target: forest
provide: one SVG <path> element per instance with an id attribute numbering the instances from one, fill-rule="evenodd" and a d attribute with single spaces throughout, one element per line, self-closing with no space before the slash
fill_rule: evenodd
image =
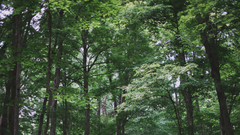
<path id="1" fill-rule="evenodd" d="M 235 135 L 240 135 L 240 69 L 240 15 L 240 2 L 236 0 L 1 0 L 0 13 L 0 135 Z"/>

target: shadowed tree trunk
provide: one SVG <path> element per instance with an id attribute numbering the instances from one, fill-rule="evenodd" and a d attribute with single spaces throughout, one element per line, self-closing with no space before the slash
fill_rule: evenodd
<path id="1" fill-rule="evenodd" d="M 191 90 L 189 89 L 192 89 L 188 87 L 184 92 L 186 94 L 182 94 L 184 95 L 185 104 L 186 102 L 187 116 L 188 130 L 188 134 L 191 135 L 195 134 L 194 133 L 193 120 L 193 110 L 192 101 L 192 97 Z"/>
<path id="2" fill-rule="evenodd" d="M 68 129 L 69 127 L 68 135 L 72 134 L 71 133 L 72 119 L 72 103 L 70 103 L 70 111 L 71 111 L 69 123 Z"/>
<path id="3" fill-rule="evenodd" d="M 47 83 L 46 90 L 49 95 L 48 100 L 47 116 L 46 126 L 44 131 L 44 135 L 47 135 L 48 130 L 49 126 L 50 113 L 50 109 L 52 101 L 52 93 L 50 88 L 51 72 L 52 61 L 51 58 L 51 47 L 52 41 L 51 43 L 52 38 L 51 40 L 52 36 L 52 24 L 51 26 L 52 21 L 52 17 L 50 9 L 50 6 L 47 12 L 48 12 L 48 22 L 49 38 L 48 53 L 48 64 L 47 79 Z M 39 130 L 41 130 L 40 128 Z"/>
<path id="4" fill-rule="evenodd" d="M 84 100 L 86 100 L 85 111 L 85 134 L 83 135 L 89 135 L 90 133 L 90 103 L 89 103 L 90 101 L 88 93 L 88 81 L 89 77 L 88 72 L 89 74 L 87 63 L 88 52 L 87 41 L 86 43 L 87 37 L 87 31 L 83 31 L 82 37 L 83 47 L 84 52 L 83 53 L 83 65 L 84 87 L 84 95 L 86 99 Z"/>
<path id="5" fill-rule="evenodd" d="M 196 102 L 197 110 L 200 114 L 200 109 L 198 100 L 198 96 L 196 96 Z M 202 124 L 201 122 L 199 125 L 200 135 L 203 135 Z"/>
<path id="6" fill-rule="evenodd" d="M 192 98 L 191 88 L 189 87 L 184 87 L 186 88 L 182 88 L 181 93 L 183 95 L 186 106 L 187 116 L 188 135 L 194 135 L 193 117 L 193 113 Z M 177 44 L 181 49 L 182 50 L 179 54 L 179 62 L 181 66 L 184 66 L 186 64 L 184 50 L 183 51 L 183 46 L 180 42 L 180 37 L 176 37 L 176 39 L 175 39 L 177 43 Z M 185 75 L 181 75 L 180 78 L 180 86 L 181 88 L 181 83 L 182 83 L 187 80 L 186 79 Z"/>
<path id="7" fill-rule="evenodd" d="M 60 83 L 60 73 L 61 67 L 60 63 L 62 56 L 62 47 L 63 41 L 62 38 L 59 42 L 58 47 L 57 62 L 55 72 L 55 77 L 53 89 L 53 93 L 56 92 L 59 87 Z M 51 114 L 52 112 L 51 119 L 51 126 L 50 135 L 55 135 L 56 133 L 56 117 L 57 119 L 56 115 L 57 101 L 57 99 L 56 101 L 53 97 L 52 100 L 52 107 Z M 60 16 L 62 19 L 63 15 L 63 10 L 61 10 L 60 12 Z"/>
<path id="8" fill-rule="evenodd" d="M 56 131 L 56 113 L 57 103 L 57 99 L 56 101 L 53 97 L 52 99 L 51 118 L 51 124 L 50 135 L 55 135 Z M 61 70 L 59 63 L 57 63 L 57 66 L 55 70 L 55 76 L 54 85 L 53 92 L 56 92 L 59 86 L 60 82 L 60 68 Z M 62 43 L 60 43 L 59 48 L 59 53 L 58 60 L 56 61 L 60 61 L 62 53 Z"/>
<path id="9" fill-rule="evenodd" d="M 207 33 L 207 30 L 204 30 L 201 34 L 202 41 L 205 47 L 208 58 L 210 63 L 211 69 L 211 75 L 214 81 L 215 86 L 218 98 L 218 100 L 220 107 L 220 124 L 222 128 L 221 129 L 223 134 L 232 135 L 234 134 L 233 129 L 231 124 L 226 101 L 226 97 L 224 91 L 221 81 L 220 71 L 219 62 L 219 54 L 218 49 L 219 45 L 216 43 L 214 38 L 208 38 L 208 34 L 212 34 L 211 33 Z M 209 31 L 212 30 L 210 25 L 209 23 L 207 27 Z M 206 22 L 208 22 L 209 18 L 208 19 L 207 17 Z"/>
<path id="10" fill-rule="evenodd" d="M 11 81 L 10 77 L 8 81 L 5 85 L 6 89 L 6 93 L 4 102 L 3 111 L 1 122 L 0 133 L 0 135 L 7 135 L 8 129 L 8 121 L 7 116 L 8 118 L 8 111 L 7 113 L 8 108 L 8 104 L 10 99 L 11 87 Z"/>
<path id="11" fill-rule="evenodd" d="M 47 97 L 45 97 L 43 101 L 43 105 L 42 110 L 40 117 L 38 131 L 38 135 L 41 135 L 42 131 L 42 128 L 44 116 L 46 109 Z"/>
<path id="12" fill-rule="evenodd" d="M 117 116 L 116 118 L 116 122 L 117 134 L 115 135 L 121 135 L 121 111 Z M 120 93 L 118 97 L 118 102 L 117 106 L 121 104 L 122 102 L 121 103 L 122 98 L 122 94 Z"/>
<path id="13" fill-rule="evenodd" d="M 67 105 L 67 101 L 66 100 L 62 102 L 62 111 L 64 112 L 64 116 L 62 117 L 63 127 L 63 135 L 67 135 L 67 108 L 68 110 Z"/>
<path id="14" fill-rule="evenodd" d="M 9 72 L 8 73 L 7 78 L 5 83 L 6 93 L 4 97 L 4 101 L 2 111 L 0 122 L 0 135 L 6 135 L 8 130 L 8 111 L 7 111 L 9 106 L 8 104 L 10 99 L 11 87 L 11 74 L 13 73 Z M 7 45 L 5 42 L 2 47 L 0 49 L 0 60 L 5 59 L 7 58 L 4 55 L 6 51 L 7 47 Z"/>
<path id="15" fill-rule="evenodd" d="M 101 99 L 99 99 L 98 104 L 97 115 L 100 122 L 101 119 L 100 118 L 101 106 L 102 102 L 101 104 Z"/>
<path id="16" fill-rule="evenodd" d="M 15 21 L 16 29 L 13 30 L 13 48 L 15 49 L 13 53 L 13 57 L 17 60 L 16 61 L 14 64 L 14 68 L 12 76 L 12 80 L 11 85 L 12 83 L 11 90 L 11 99 L 10 103 L 12 103 L 12 104 L 9 108 L 9 127 L 11 134 L 17 135 L 18 134 L 19 126 L 19 105 L 20 87 L 20 81 L 21 67 L 20 56 L 21 50 L 20 52 L 21 46 L 21 24 L 22 26 L 21 14 L 19 14 L 14 16 Z"/>
<path id="17" fill-rule="evenodd" d="M 100 122 L 101 120 L 100 116 L 101 114 L 101 106 L 102 102 L 101 99 L 101 95 L 99 99 L 98 98 L 98 103 L 97 116 L 99 120 Z M 98 85 L 98 90 L 100 87 L 100 85 Z"/>

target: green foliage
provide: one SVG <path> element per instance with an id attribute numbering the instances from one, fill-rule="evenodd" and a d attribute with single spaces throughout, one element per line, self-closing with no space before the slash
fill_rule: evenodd
<path id="1" fill-rule="evenodd" d="M 43 98 L 51 96 L 46 90 L 48 62 L 48 49 L 51 47 L 51 68 L 50 89 L 53 90 L 55 83 L 56 68 L 60 68 L 60 84 L 57 90 L 52 92 L 54 98 L 58 103 L 56 113 L 57 121 L 56 134 L 63 134 L 64 118 L 66 118 L 67 132 L 71 134 L 84 134 L 86 105 L 90 103 L 90 134 L 97 135 L 111 135 L 117 132 L 118 123 L 125 125 L 125 135 L 170 135 L 179 133 L 178 121 L 181 126 L 182 134 L 187 134 L 190 128 L 188 124 L 186 99 L 183 92 L 189 92 L 192 104 L 194 134 L 220 134 L 219 115 L 219 105 L 217 95 L 214 89 L 214 82 L 211 76 L 210 66 L 202 40 L 201 33 L 207 29 L 207 36 L 214 39 L 219 62 L 222 86 L 226 95 L 229 114 L 235 134 L 240 134 L 239 101 L 240 103 L 239 90 L 240 86 L 239 79 L 239 56 L 240 50 L 239 41 L 239 2 L 235 0 L 231 1 L 175 0 L 120 1 L 116 0 L 50 0 L 45 2 L 37 0 L 25 1 L 2 1 L 1 10 L 5 11 L 13 9 L 13 13 L 1 18 L 0 31 L 0 88 L 1 114 L 9 110 L 9 106 L 14 105 L 12 101 L 7 103 L 6 91 L 10 92 L 15 84 L 14 72 L 16 62 L 21 63 L 19 109 L 19 134 L 37 134 L 40 117 L 43 107 Z M 16 30 L 15 19 L 18 15 L 23 22 L 17 26 L 21 28 L 21 43 L 27 42 L 20 50 L 14 47 Z M 83 87 L 86 82 L 83 59 L 85 52 L 83 38 L 87 46 L 87 61 L 86 65 L 89 89 L 87 93 Z M 52 33 L 51 38 L 52 46 L 49 45 L 48 8 L 52 16 Z M 53 114 L 46 111 L 43 121 L 42 132 L 46 126 L 46 114 Z M 17 57 L 14 52 L 20 52 L 21 56 Z M 100 106 L 99 108 L 99 100 L 103 100 Z M 40 19 L 33 18 L 35 14 Z M 62 48 L 62 55 L 58 52 Z M 59 15 L 63 11 L 63 16 Z M 100 117 L 98 113 L 100 108 Z M 106 115 L 102 111 L 106 111 Z"/>

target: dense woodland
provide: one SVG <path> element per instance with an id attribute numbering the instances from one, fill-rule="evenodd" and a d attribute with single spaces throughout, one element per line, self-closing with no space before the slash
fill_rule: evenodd
<path id="1" fill-rule="evenodd" d="M 0 135 L 149 135 L 240 135 L 240 129 L 240 47 L 240 20 L 239 16 L 240 10 L 240 2 L 235 0 L 106 0 L 1 0 L 0 17 Z"/>

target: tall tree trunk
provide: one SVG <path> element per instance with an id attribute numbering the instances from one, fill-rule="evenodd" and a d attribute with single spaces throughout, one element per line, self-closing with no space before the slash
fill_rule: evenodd
<path id="1" fill-rule="evenodd" d="M 208 35 L 205 29 L 201 34 L 202 41 L 205 47 L 208 58 L 210 63 L 211 69 L 211 75 L 214 81 L 215 86 L 218 98 L 218 100 L 220 107 L 220 120 L 222 124 L 223 130 L 222 132 L 227 134 L 228 135 L 234 135 L 234 133 L 228 112 L 226 100 L 226 98 L 223 87 L 221 81 L 220 71 L 219 62 L 219 55 L 218 48 L 219 46 L 216 42 L 215 44 L 214 38 L 208 38 Z M 207 26 L 209 31 L 212 30 L 210 25 Z M 208 23 L 208 18 L 207 21 Z"/>
<path id="2" fill-rule="evenodd" d="M 101 104 L 102 106 L 101 95 L 99 100 L 98 98 L 98 106 L 97 113 L 97 117 L 99 121 L 98 123 L 102 122 L 101 121 Z M 101 124 L 98 124 L 97 127 L 98 131 L 98 135 L 101 135 Z M 100 88 L 100 85 L 98 85 L 98 88 Z"/>
<path id="3" fill-rule="evenodd" d="M 47 97 L 45 97 L 43 101 L 43 105 L 42 110 L 40 117 L 38 131 L 38 135 L 41 135 L 42 131 L 42 128 L 44 116 L 46 109 Z"/>
<path id="4" fill-rule="evenodd" d="M 97 112 L 97 116 L 99 120 L 100 123 L 101 120 L 101 116 L 100 118 L 101 110 L 101 106 L 102 102 L 101 99 L 101 95 L 100 98 L 98 101 L 98 107 Z M 98 90 L 100 87 L 100 85 L 98 85 Z"/>
<path id="5" fill-rule="evenodd" d="M 66 99 L 64 100 L 62 104 L 63 104 L 63 110 L 62 111 L 64 112 L 64 116 L 62 120 L 63 122 L 63 134 L 66 135 L 67 135 L 67 131 L 68 125 L 67 126 L 68 120 L 68 103 Z M 64 78 L 63 87 L 66 89 L 61 91 L 63 92 L 61 93 L 64 93 L 64 91 L 66 96 L 67 88 L 67 80 L 66 76 L 67 78 L 66 67 L 64 70 Z M 64 58 L 64 61 L 66 61 L 66 58 Z M 65 104 L 65 108 L 64 106 Z"/>
<path id="6" fill-rule="evenodd" d="M 56 67 L 55 72 L 55 78 L 54 83 L 53 92 L 56 92 L 59 87 L 60 83 L 60 69 L 61 71 L 60 63 L 62 55 L 62 47 L 63 41 L 62 39 L 59 43 L 59 45 L 58 50 L 59 48 L 58 54 Z M 56 115 L 57 99 L 56 101 L 53 97 L 52 100 L 52 107 L 51 114 L 52 112 L 51 119 L 51 124 L 50 135 L 55 135 L 56 131 Z"/>
<path id="7" fill-rule="evenodd" d="M 90 102 L 89 104 L 90 100 L 89 97 L 87 97 L 86 101 L 87 102 L 85 106 L 86 107 L 85 112 L 85 134 L 83 135 L 90 135 Z M 88 93 L 88 86 L 85 85 L 88 85 L 88 81 L 85 81 L 84 88 L 85 88 L 85 92 L 86 96 L 89 96 L 87 95 Z"/>
<path id="8" fill-rule="evenodd" d="M 52 94 L 50 88 L 50 86 L 49 83 L 47 88 L 49 91 L 48 90 L 49 96 L 48 102 L 47 113 L 47 117 L 46 126 L 44 131 L 44 135 L 47 135 L 49 127 L 49 121 L 50 123 L 49 119 L 50 121 L 50 112 L 51 114 L 50 110 L 52 101 Z M 48 83 L 48 80 L 47 81 Z"/>
<path id="9" fill-rule="evenodd" d="M 88 93 L 88 80 L 89 76 L 88 73 L 89 73 L 87 64 L 88 50 L 86 39 L 87 39 L 87 31 L 84 30 L 82 35 L 83 49 L 84 50 L 83 55 L 83 70 L 84 76 L 83 74 L 84 78 L 84 95 L 86 99 L 84 100 L 86 100 L 85 111 L 85 134 L 83 135 L 89 135 L 90 133 L 90 101 Z"/>
<path id="10" fill-rule="evenodd" d="M 0 122 L 0 135 L 4 135 L 7 134 L 8 128 L 7 130 L 8 126 L 8 114 L 7 109 L 8 111 L 8 105 L 10 98 L 11 88 L 11 84 L 12 80 L 11 79 L 11 74 L 13 73 L 9 72 L 6 79 L 5 80 L 5 84 L 6 92 L 2 100 L 4 100 L 3 104 L 1 117 Z M 2 47 L 0 49 L 0 62 L 2 59 L 6 59 L 6 57 L 4 55 L 6 51 L 7 47 L 7 45 L 5 42 Z"/>
<path id="11" fill-rule="evenodd" d="M 170 92 L 169 93 L 169 89 L 168 91 L 167 89 L 168 97 L 170 100 L 174 108 L 175 116 L 177 120 L 178 133 L 176 134 L 182 135 L 182 130 L 181 126 L 182 128 L 181 124 L 180 120 L 181 120 L 180 114 L 178 108 L 177 110 L 177 105 L 175 105 L 175 103 L 173 99 L 172 100 L 172 96 Z"/>
<path id="12" fill-rule="evenodd" d="M 50 113 L 50 109 L 52 101 L 52 93 L 50 88 L 51 72 L 52 61 L 51 58 L 51 47 L 52 41 L 51 43 L 52 38 L 51 40 L 52 36 L 52 24 L 51 26 L 52 21 L 52 17 L 50 9 L 50 5 L 49 4 L 49 9 L 47 10 L 48 14 L 48 22 L 49 38 L 48 53 L 48 66 L 47 79 L 47 83 L 46 90 L 49 95 L 47 112 L 47 117 L 46 126 L 44 131 L 44 135 L 47 135 L 48 130 L 49 126 Z"/>
<path id="13" fill-rule="evenodd" d="M 55 135 L 56 131 L 56 116 L 57 114 L 56 115 L 57 102 L 58 101 L 53 98 L 52 99 L 52 103 L 51 114 L 51 122 L 50 135 Z M 58 67 L 59 65 L 57 64 L 57 67 L 55 71 L 55 76 L 54 85 L 53 92 L 56 92 L 59 86 L 60 82 L 60 67 Z M 61 54 L 61 49 L 59 49 L 59 50 Z"/>
<path id="14" fill-rule="evenodd" d="M 11 84 L 11 96 L 10 100 L 11 99 L 10 103 L 11 105 L 9 107 L 9 128 L 11 135 L 14 135 L 14 124 L 15 126 L 14 121 L 14 112 L 15 114 L 14 110 L 14 106 L 15 102 L 14 104 L 16 93 L 16 82 L 15 84 L 16 76 L 15 78 L 16 72 L 16 66 L 15 66 L 13 71 L 12 74 L 13 72 L 12 76 L 13 78 Z"/>
<path id="15" fill-rule="evenodd" d="M 181 94 L 182 92 L 182 96 L 183 95 L 186 106 L 187 114 L 187 118 L 188 134 L 190 135 L 194 135 L 193 117 L 193 112 L 192 99 L 192 95 L 191 90 L 188 86 L 188 88 L 183 88 Z M 178 44 L 182 50 L 179 54 L 179 62 L 181 66 L 184 66 L 186 64 L 184 50 L 183 46 L 180 42 L 180 40 L 179 42 L 180 37 L 176 37 L 176 39 L 175 39 Z M 185 75 L 181 75 L 180 78 L 180 86 L 182 82 L 186 81 L 186 79 Z"/>
<path id="16" fill-rule="evenodd" d="M 53 88 L 53 93 L 55 93 L 59 87 L 60 83 L 60 73 L 61 67 L 60 63 L 62 56 L 63 40 L 64 39 L 60 39 L 58 42 L 58 46 L 57 61 L 55 71 L 55 76 Z M 57 118 L 56 114 L 57 115 L 56 111 L 57 105 L 57 100 L 54 99 L 56 98 L 52 98 L 52 102 L 51 115 L 51 122 L 50 135 L 55 135 L 56 133 L 56 120 Z M 59 24 L 60 23 L 61 23 L 63 16 L 63 10 L 60 10 L 59 14 L 60 18 Z"/>
<path id="17" fill-rule="evenodd" d="M 114 98 L 114 111 L 116 115 L 117 113 L 117 100 L 116 96 L 112 97 Z M 117 116 L 116 119 L 116 132 L 117 131 L 117 127 L 118 123 L 117 120 Z M 116 135 L 117 135 L 117 132 L 116 133 Z"/>
<path id="18" fill-rule="evenodd" d="M 188 134 L 190 135 L 194 135 L 193 124 L 193 111 L 192 100 L 192 96 L 190 88 L 189 87 L 185 89 L 188 89 L 183 92 L 186 93 L 182 95 L 184 95 L 185 104 L 186 102 L 187 116 L 188 130 Z"/>
<path id="19" fill-rule="evenodd" d="M 20 59 L 21 51 L 20 52 L 21 48 L 21 15 L 17 15 L 16 18 L 16 22 L 17 28 L 16 32 L 17 38 L 16 36 L 17 40 L 17 45 L 16 45 L 18 50 L 20 50 L 17 53 L 17 59 L 18 59 L 16 67 L 16 96 L 15 98 L 16 102 L 15 107 L 15 111 L 14 116 L 15 114 L 14 125 L 14 135 L 18 135 L 19 129 L 19 107 L 20 99 L 19 101 L 20 95 L 20 83 L 21 67 L 21 63 Z"/>
<path id="20" fill-rule="evenodd" d="M 179 104 L 178 103 L 178 94 L 177 96 L 178 90 L 176 89 L 174 93 L 175 95 L 175 103 L 176 109 Z M 179 133 L 176 134 L 178 135 L 180 132 L 182 130 L 179 130 L 181 128 L 179 122 L 180 124 L 179 116 L 178 118 L 179 114 L 179 112 L 177 116 L 176 114 L 177 118 L 176 116 L 178 122 L 177 126 L 178 130 Z M 177 113 L 176 110 L 175 113 Z M 175 85 L 174 86 L 175 88 Z"/>
<path id="21" fill-rule="evenodd" d="M 125 125 L 127 121 L 126 119 L 127 117 L 127 113 L 124 111 L 122 111 L 121 114 L 121 135 L 124 135 L 125 133 Z M 122 103 L 125 102 L 125 96 L 122 96 Z M 123 93 L 124 94 L 126 94 L 126 90 L 124 88 Z M 127 84 L 126 83 L 126 85 L 127 85 Z"/>
<path id="22" fill-rule="evenodd" d="M 7 111 L 9 106 L 8 104 L 10 99 L 11 87 L 11 81 L 13 81 L 9 78 L 7 83 L 5 85 L 6 89 L 6 93 L 4 102 L 3 111 L 1 122 L 0 133 L 0 135 L 7 135 L 8 131 L 9 131 L 8 128 L 8 121 L 7 116 L 8 118 L 8 113 Z"/>
<path id="23" fill-rule="evenodd" d="M 121 127 L 122 129 L 122 135 L 126 134 L 125 133 L 125 130 L 126 118 L 124 117 Z"/>
<path id="24" fill-rule="evenodd" d="M 99 121 L 101 121 L 100 117 L 101 107 L 101 103 L 102 105 L 101 101 L 101 97 L 98 102 L 97 117 L 98 117 Z"/>
<path id="25" fill-rule="evenodd" d="M 198 96 L 196 96 L 196 102 L 197 110 L 200 114 L 200 109 L 198 100 Z M 201 122 L 199 125 L 200 135 L 203 135 L 202 124 Z"/>
<path id="26" fill-rule="evenodd" d="M 9 128 L 12 135 L 16 135 L 18 134 L 19 126 L 19 105 L 20 87 L 20 83 L 21 65 L 20 59 L 21 39 L 21 15 L 19 14 L 14 16 L 15 21 L 16 29 L 13 30 L 13 48 L 15 48 L 15 50 L 13 53 L 13 58 L 14 56 L 17 60 L 15 63 L 14 69 L 12 73 L 12 78 L 11 97 L 11 102 L 13 105 L 9 107 Z"/>
<path id="27" fill-rule="evenodd" d="M 62 104 L 62 111 L 64 112 L 64 116 L 62 117 L 63 129 L 63 135 L 67 135 L 67 101 L 66 100 L 62 102 L 63 106 Z"/>
<path id="28" fill-rule="evenodd" d="M 68 129 L 69 127 L 68 135 L 72 134 L 71 133 L 72 119 L 72 103 L 70 103 L 70 109 L 71 113 L 69 123 Z"/>
<path id="29" fill-rule="evenodd" d="M 123 110 L 121 110 L 121 113 L 120 111 L 117 117 L 117 135 L 124 135 L 125 133 L 125 125 L 127 121 L 126 119 L 127 117 L 127 113 Z M 122 78 L 124 82 L 124 85 L 128 85 L 129 83 L 129 71 L 126 71 L 125 74 L 123 74 Z M 123 91 L 122 89 L 122 94 L 120 92 L 119 97 L 119 105 L 123 103 L 124 101 L 125 103 L 125 96 L 122 95 L 125 94 L 127 93 L 125 89 Z"/>
<path id="30" fill-rule="evenodd" d="M 115 135 L 121 135 L 121 113 L 120 111 L 116 118 L 116 122 L 117 134 Z M 119 106 L 122 102 L 121 103 L 122 98 L 122 94 L 120 93 L 118 97 L 118 104 Z"/>

